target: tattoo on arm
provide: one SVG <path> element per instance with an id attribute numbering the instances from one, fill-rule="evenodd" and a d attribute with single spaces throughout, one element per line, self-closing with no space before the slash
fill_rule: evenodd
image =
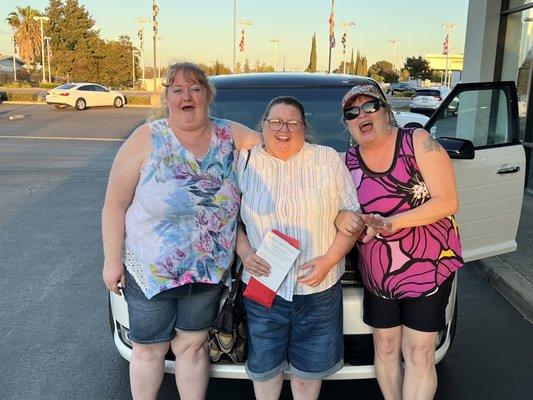
<path id="1" fill-rule="evenodd" d="M 428 153 L 434 150 L 440 151 L 444 151 L 443 147 L 440 144 L 433 136 L 428 136 L 424 142 L 423 143 L 423 148 L 425 153 Z"/>

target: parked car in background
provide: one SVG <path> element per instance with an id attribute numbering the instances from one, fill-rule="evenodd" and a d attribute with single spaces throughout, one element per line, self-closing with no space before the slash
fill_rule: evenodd
<path id="1" fill-rule="evenodd" d="M 125 96 L 120 92 L 109 89 L 101 85 L 93 83 L 66 83 L 51 90 L 47 93 L 45 99 L 48 104 L 53 105 L 57 108 L 63 108 L 67 106 L 74 107 L 79 110 L 83 110 L 89 107 L 100 106 L 113 106 L 120 109 L 126 102 Z"/>
<path id="2" fill-rule="evenodd" d="M 525 156 L 523 147 L 518 140 L 516 89 L 511 81 L 482 84 L 459 84 L 424 126 L 432 133 L 448 152 L 453 161 L 459 195 L 460 209 L 457 216 L 461 237 L 464 261 L 471 261 L 515 250 L 518 225 L 520 215 L 525 175 Z M 256 128 L 267 104 L 274 96 L 290 95 L 299 99 L 305 107 L 307 120 L 311 129 L 311 139 L 316 143 L 330 146 L 341 152 L 345 152 L 349 142 L 349 133 L 341 118 L 341 99 L 350 88 L 357 85 L 378 85 L 374 80 L 364 77 L 340 75 L 279 73 L 243 74 L 211 77 L 210 82 L 218 89 L 211 108 L 213 117 L 227 118 Z M 365 379 L 374 377 L 372 329 L 362 321 L 363 299 L 363 288 L 357 266 L 357 249 L 347 255 L 346 271 L 342 278 L 343 296 L 344 367 L 327 379 Z M 109 297 L 109 319 L 114 342 L 120 354 L 128 361 L 131 357 L 131 343 L 127 305 L 123 297 L 110 292 Z M 436 362 L 440 362 L 450 347 L 456 331 L 457 311 L 456 302 L 457 278 L 455 278 L 446 311 L 446 327 L 438 333 L 436 344 Z M 219 378 L 247 379 L 244 364 L 229 364 L 213 363 L 211 376 Z M 174 357 L 169 351 L 165 363 L 165 372 L 174 372 Z M 445 112 L 450 100 L 459 98 L 457 113 Z"/>
<path id="3" fill-rule="evenodd" d="M 428 113 L 433 113 L 447 96 L 449 95 L 450 91 L 448 87 L 444 86 L 434 87 L 420 88 L 415 91 L 412 96 L 409 106 L 411 112 Z"/>
<path id="4" fill-rule="evenodd" d="M 391 95 L 395 95 L 395 93 L 412 92 L 416 91 L 416 87 L 406 82 L 395 82 L 390 84 L 388 90 L 387 89 L 387 94 Z"/>

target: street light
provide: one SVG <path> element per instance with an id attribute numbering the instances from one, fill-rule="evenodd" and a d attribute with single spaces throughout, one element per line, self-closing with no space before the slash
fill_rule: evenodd
<path id="1" fill-rule="evenodd" d="M 51 82 L 51 76 L 50 57 L 50 43 L 49 43 L 52 38 L 47 36 L 43 38 L 46 40 L 46 50 L 48 66 L 48 82 Z"/>
<path id="2" fill-rule="evenodd" d="M 348 40 L 348 29 L 351 28 L 355 27 L 355 23 L 351 21 L 344 21 L 340 23 L 342 25 L 344 29 L 344 33 L 342 41 L 343 47 L 343 73 L 346 74 L 346 51 Z"/>
<path id="3" fill-rule="evenodd" d="M 144 50 L 144 25 L 150 22 L 150 20 L 145 18 L 138 18 L 134 21 L 140 25 L 140 29 L 138 33 L 138 35 L 140 42 L 140 49 L 142 76 L 143 83 L 144 85 L 145 75 L 145 71 Z"/>
<path id="4" fill-rule="evenodd" d="M 160 49 L 159 46 L 159 42 L 162 40 L 166 40 L 166 37 L 162 36 L 159 36 L 155 39 L 157 39 L 158 49 L 158 54 Z M 162 66 L 158 65 L 158 76 L 159 82 L 161 79 L 161 67 Z"/>
<path id="5" fill-rule="evenodd" d="M 387 44 L 392 44 L 393 46 L 393 66 L 396 70 L 397 69 L 396 62 L 396 46 L 401 43 L 400 42 L 400 41 L 395 39 L 393 40 L 388 40 Z"/>
<path id="6" fill-rule="evenodd" d="M 269 39 L 269 41 L 274 44 L 274 71 L 278 70 L 277 69 L 277 47 L 279 43 L 281 43 L 282 40 L 279 38 L 273 38 Z"/>
<path id="7" fill-rule="evenodd" d="M 453 23 L 445 23 L 440 26 L 445 29 L 447 33 L 447 42 L 446 57 L 445 78 L 444 82 L 445 86 L 450 86 L 449 65 L 449 55 L 451 47 L 451 31 L 456 28 L 458 27 L 458 25 Z"/>
<path id="8" fill-rule="evenodd" d="M 49 21 L 49 17 L 43 16 L 35 16 L 32 18 L 36 21 L 40 21 L 41 42 L 42 58 L 41 62 L 42 68 L 43 82 L 46 82 L 45 70 L 44 57 L 44 34 L 43 21 Z"/>

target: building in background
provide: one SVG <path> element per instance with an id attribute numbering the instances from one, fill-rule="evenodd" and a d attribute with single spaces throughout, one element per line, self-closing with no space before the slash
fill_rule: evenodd
<path id="1" fill-rule="evenodd" d="M 452 87 L 461 80 L 462 73 L 463 69 L 463 64 L 464 56 L 461 54 L 450 54 L 448 57 L 448 69 L 450 72 L 450 82 Z M 442 54 L 436 53 L 426 54 L 422 57 L 428 62 L 431 69 L 442 74 L 443 78 L 446 70 L 446 60 L 447 56 Z"/>

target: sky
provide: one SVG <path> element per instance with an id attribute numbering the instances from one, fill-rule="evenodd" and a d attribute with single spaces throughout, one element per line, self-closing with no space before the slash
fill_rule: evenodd
<path id="1" fill-rule="evenodd" d="M 252 24 L 246 27 L 244 53 L 236 51 L 237 62 L 243 62 L 247 57 L 252 65 L 258 60 L 274 66 L 274 45 L 269 39 L 282 39 L 277 47 L 276 62 L 278 70 L 304 70 L 309 62 L 312 35 L 316 32 L 317 42 L 318 70 L 328 70 L 328 21 L 331 5 L 331 0 L 156 0 L 159 7 L 159 36 L 164 37 L 159 43 L 159 63 L 166 65 L 171 62 L 187 60 L 197 62 L 210 63 L 217 60 L 231 67 L 233 58 L 233 5 L 235 1 L 237 6 L 237 20 L 249 20 Z M 332 69 L 337 68 L 345 56 L 349 60 L 352 47 L 367 56 L 368 66 L 380 60 L 393 61 L 394 47 L 388 40 L 399 40 L 395 53 L 396 65 L 402 65 L 406 57 L 422 55 L 426 53 L 441 53 L 446 34 L 441 25 L 445 23 L 454 23 L 458 27 L 451 33 L 450 48 L 453 53 L 463 54 L 468 5 L 468 0 L 335 0 L 335 30 L 336 46 L 332 52 Z M 135 45 L 139 45 L 137 34 L 139 27 L 134 20 L 138 18 L 151 18 L 152 0 L 111 1 L 107 0 L 79 0 L 96 21 L 96 25 L 104 39 L 115 40 L 122 34 L 130 35 Z M 10 29 L 5 20 L 8 14 L 18 6 L 28 6 L 44 12 L 49 0 L 0 0 L 0 54 L 11 55 L 12 49 Z M 145 25 L 145 65 L 153 65 L 151 25 Z M 347 51 L 343 56 L 341 40 L 343 32 L 342 21 L 352 21 L 356 26 L 349 29 Z M 237 42 L 238 47 L 242 27 L 238 27 Z"/>

